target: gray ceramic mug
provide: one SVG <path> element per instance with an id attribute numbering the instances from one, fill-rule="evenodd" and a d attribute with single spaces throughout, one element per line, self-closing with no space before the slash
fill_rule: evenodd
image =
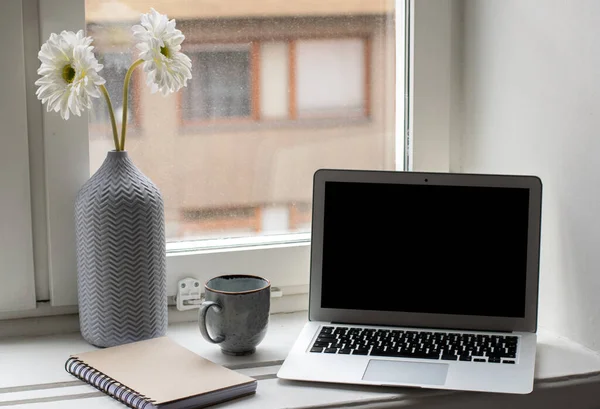
<path id="1" fill-rule="evenodd" d="M 270 282 L 266 279 L 260 277 L 248 275 L 225 275 L 210 279 L 205 284 L 205 300 L 202 304 L 199 313 L 199 328 L 202 335 L 207 341 L 219 345 L 223 353 L 230 355 L 248 355 L 254 353 L 256 347 L 263 339 L 267 330 L 270 306 Z"/>

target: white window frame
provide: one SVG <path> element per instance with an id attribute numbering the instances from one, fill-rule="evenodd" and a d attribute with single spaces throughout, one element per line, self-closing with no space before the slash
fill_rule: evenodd
<path id="1" fill-rule="evenodd" d="M 73 205 L 78 188 L 89 178 L 89 147 L 87 114 L 64 121 L 57 114 L 43 112 L 33 93 L 37 66 L 31 66 L 41 43 L 54 31 L 85 29 L 85 0 L 10 0 L 22 6 L 26 16 L 37 13 L 39 17 L 39 29 L 38 42 L 32 41 L 32 29 L 25 27 L 25 47 L 27 103 L 27 121 L 29 125 L 29 136 L 32 179 L 31 194 L 39 211 L 40 204 L 45 211 L 41 216 L 33 210 L 33 237 L 36 266 L 35 282 L 38 301 L 43 300 L 46 293 L 56 311 L 64 311 L 63 306 L 72 306 L 77 304 L 76 269 Z M 451 97 L 448 85 L 441 84 L 441 89 L 433 89 L 427 77 L 434 76 L 450 81 L 444 73 L 451 68 L 450 52 L 437 56 L 450 37 L 452 7 L 451 0 L 408 0 L 410 13 L 403 7 L 396 7 L 396 76 L 398 85 L 396 96 L 396 147 L 405 147 L 405 129 L 417 130 L 422 146 L 415 145 L 405 154 L 403 149 L 390 150 L 390 160 L 396 160 L 400 169 L 404 169 L 405 159 L 409 157 L 408 167 L 417 170 L 449 170 L 449 156 L 450 132 L 440 132 L 442 125 L 437 122 L 434 129 L 426 127 L 432 122 L 429 115 L 450 112 Z M 203 282 L 216 274 L 236 272 L 261 275 L 270 278 L 273 285 L 279 287 L 284 295 L 307 291 L 309 276 L 310 238 L 308 233 L 281 236 L 202 242 L 191 250 L 186 244 L 169 243 L 167 249 L 168 295 L 175 295 L 178 279 L 191 276 Z M 407 18 L 413 28 L 407 41 L 411 41 L 409 67 L 405 67 L 404 48 L 404 36 Z M 442 147 L 437 163 L 427 162 L 425 152 L 435 143 Z M 435 68 L 423 70 L 423 74 L 410 77 L 406 74 L 426 64 Z M 11 102 L 9 94 L 0 95 L 3 106 Z M 15 309 L 33 308 L 30 298 L 27 304 L 15 305 Z M 425 33 L 433 27 L 437 30 L 436 35 Z M 406 80 L 410 91 L 405 93 L 403 85 Z M 443 44 L 432 48 L 430 42 Z M 42 180 L 35 183 L 35 174 Z M 40 146 L 43 133 L 43 153 Z M 417 100 L 414 95 L 424 95 Z"/>
<path id="2" fill-rule="evenodd" d="M 0 16 L 0 46 L 6 54 L 0 61 L 0 87 L 3 99 L 0 105 L 0 123 L 2 127 L 0 135 L 0 311 L 15 309 L 29 309 L 35 307 L 35 289 L 34 276 L 29 161 L 29 147 L 27 133 L 27 105 L 25 91 L 25 67 L 22 11 L 20 2 L 8 2 L 2 5 Z"/>

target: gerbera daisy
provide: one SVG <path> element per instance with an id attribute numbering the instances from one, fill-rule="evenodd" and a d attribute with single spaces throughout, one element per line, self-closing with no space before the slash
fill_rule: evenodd
<path id="1" fill-rule="evenodd" d="M 65 120 L 69 118 L 70 112 L 80 117 L 84 108 L 90 109 L 92 105 L 92 98 L 99 98 L 101 94 L 99 88 L 105 81 L 98 73 L 103 67 L 97 60 L 93 53 L 92 38 L 84 36 L 83 29 L 76 33 L 69 31 L 62 31 L 59 35 L 52 33 L 47 42 L 43 44 L 37 56 L 42 63 L 37 72 L 43 77 L 34 82 L 39 87 L 36 92 L 38 99 L 47 104 L 47 111 L 59 112 Z"/>
<path id="2" fill-rule="evenodd" d="M 191 60 L 184 54 L 180 52 L 182 42 L 185 38 L 181 31 L 175 28 L 175 20 L 168 20 L 167 16 L 159 13 L 152 8 L 150 12 L 141 16 L 141 25 L 136 25 L 132 27 L 134 38 L 139 41 L 137 47 L 140 51 L 139 57 L 143 62 L 143 68 L 147 75 L 147 82 L 153 92 L 160 91 L 164 95 L 177 91 L 187 85 L 187 80 L 191 79 Z"/>

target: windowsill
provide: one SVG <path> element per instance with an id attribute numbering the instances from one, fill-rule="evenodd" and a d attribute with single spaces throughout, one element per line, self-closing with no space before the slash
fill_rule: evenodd
<path id="1" fill-rule="evenodd" d="M 297 233 L 284 234 L 262 235 L 236 238 L 214 239 L 186 240 L 167 242 L 167 257 L 182 255 L 196 254 L 237 250 L 242 250 L 266 248 L 297 246 L 305 246 L 310 245 L 310 232 L 299 232 Z"/>
<path id="2" fill-rule="evenodd" d="M 221 354 L 217 346 L 209 344 L 201 339 L 196 324 L 188 322 L 170 325 L 168 335 L 184 346 L 213 361 L 257 378 L 259 382 L 256 396 L 247 397 L 219 406 L 225 408 L 263 409 L 287 407 L 295 408 L 374 407 L 407 407 L 426 408 L 441 407 L 472 408 L 529 407 L 562 408 L 568 405 L 572 409 L 590 407 L 597 400 L 596 391 L 600 383 L 600 356 L 576 343 L 542 330 L 538 334 L 538 346 L 535 389 L 531 395 L 510 395 L 458 392 L 421 389 L 350 386 L 283 381 L 276 378 L 276 374 L 306 320 L 306 312 L 286 314 L 276 314 L 271 317 L 268 335 L 253 356 L 245 357 L 232 357 Z M 76 333 L 38 337 L 17 337 L 0 340 L 0 407 L 9 404 L 16 409 L 71 409 L 85 407 L 89 409 L 122 407 L 111 399 L 67 374 L 62 367 L 68 355 L 94 349 Z"/>

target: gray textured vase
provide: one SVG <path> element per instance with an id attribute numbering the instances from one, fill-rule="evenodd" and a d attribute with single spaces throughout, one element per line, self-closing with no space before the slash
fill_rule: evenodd
<path id="1" fill-rule="evenodd" d="M 133 163 L 126 152 L 110 151 L 100 168 L 83 186 L 78 194 L 75 207 L 80 329 L 85 340 L 98 347 L 108 347 L 165 335 L 167 328 L 166 262 L 164 214 L 164 207 L 162 197 L 158 189 Z"/>

